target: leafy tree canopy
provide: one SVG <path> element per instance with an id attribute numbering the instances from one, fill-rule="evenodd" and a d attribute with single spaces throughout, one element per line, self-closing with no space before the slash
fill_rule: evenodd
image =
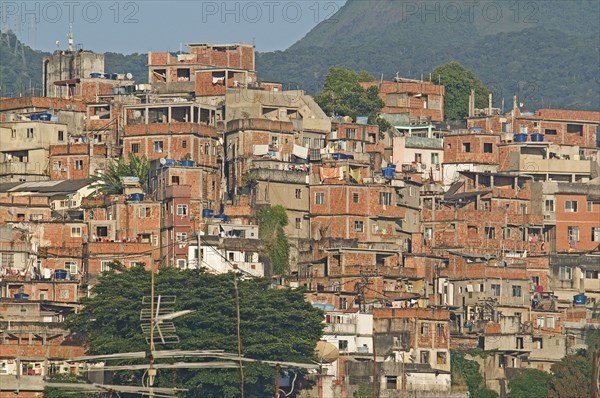
<path id="1" fill-rule="evenodd" d="M 148 192 L 149 162 L 146 156 L 139 157 L 130 152 L 128 158 L 129 162 L 127 163 L 124 157 L 120 157 L 117 161 L 110 161 L 107 166 L 106 172 L 101 177 L 97 177 L 100 192 L 107 194 L 119 194 L 123 193 L 123 185 L 121 177 L 138 177 L 141 186 L 144 192 Z"/>
<path id="2" fill-rule="evenodd" d="M 259 236 L 264 242 L 266 253 L 272 265 L 274 274 L 279 275 L 286 273 L 289 267 L 289 243 L 283 229 L 288 223 L 288 217 L 285 209 L 280 205 L 270 206 L 261 208 L 257 213 L 259 229 Z"/>
<path id="3" fill-rule="evenodd" d="M 241 320 L 240 325 L 243 355 L 251 358 L 287 361 L 308 362 L 313 359 L 315 345 L 322 335 L 322 312 L 314 308 L 304 300 L 303 290 L 271 289 L 269 281 L 264 279 L 238 281 Z M 166 347 L 158 345 L 157 349 L 173 348 L 187 350 L 219 349 L 231 353 L 237 353 L 236 313 L 233 274 L 212 275 L 200 270 L 179 270 L 165 267 L 156 276 L 156 295 L 177 295 L 176 310 L 191 310 L 195 311 L 175 320 L 176 332 L 180 340 L 179 345 Z M 104 272 L 92 292 L 92 297 L 83 300 L 84 308 L 79 314 L 71 316 L 67 321 L 68 327 L 75 332 L 84 333 L 89 340 L 88 354 L 101 354 L 149 350 L 141 331 L 139 318 L 142 307 L 142 297 L 150 294 L 150 273 L 139 266 L 122 273 Z M 157 382 L 159 386 L 172 387 L 174 378 L 178 387 L 189 389 L 188 397 L 239 397 L 239 374 L 237 369 L 183 370 L 158 372 Z M 273 391 L 274 369 L 262 364 L 250 363 L 244 367 L 246 397 L 258 397 Z M 137 372 L 117 372 L 116 382 L 140 385 L 142 373 Z"/>
<path id="4" fill-rule="evenodd" d="M 330 69 L 325 79 L 324 89 L 315 99 L 316 101 L 326 114 L 331 115 L 351 116 L 355 121 L 358 116 L 368 116 L 369 122 L 373 124 L 377 123 L 377 115 L 383 107 L 385 103 L 378 97 L 378 88 L 374 86 L 364 89 L 360 86 L 360 82 L 369 82 L 374 80 L 373 76 L 365 71 L 357 72 L 348 68 L 342 67 L 337 68 L 335 67 Z"/>
<path id="5" fill-rule="evenodd" d="M 509 388 L 510 392 L 508 393 L 507 398 L 547 398 L 549 388 L 550 374 L 536 369 L 528 369 L 513 378 L 509 381 Z"/>
<path id="6" fill-rule="evenodd" d="M 456 351 L 452 351 L 451 356 L 451 385 L 465 386 L 467 387 L 472 398 L 496 398 L 499 396 L 495 391 L 485 388 L 484 380 L 480 372 L 480 366 L 476 361 L 465 359 L 465 352 Z"/>
<path id="7" fill-rule="evenodd" d="M 475 108 L 482 108 L 487 107 L 488 103 L 488 95 L 490 91 L 478 77 L 472 71 L 465 69 L 459 62 L 453 61 L 434 69 L 431 75 L 431 79 L 435 82 L 441 82 L 445 87 L 444 108 L 445 118 L 448 120 L 461 120 L 466 118 L 468 114 L 468 100 L 471 90 L 475 89 Z"/>

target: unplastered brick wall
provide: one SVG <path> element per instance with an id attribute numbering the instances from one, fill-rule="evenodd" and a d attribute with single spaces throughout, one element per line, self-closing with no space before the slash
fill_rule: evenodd
<path id="1" fill-rule="evenodd" d="M 498 152 L 497 145 L 499 142 L 499 137 L 494 135 L 486 135 L 467 134 L 463 135 L 452 135 L 444 137 L 444 163 L 471 163 L 498 164 Z"/>

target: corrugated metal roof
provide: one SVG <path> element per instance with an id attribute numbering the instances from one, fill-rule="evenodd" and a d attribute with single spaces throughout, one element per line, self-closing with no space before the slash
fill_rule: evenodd
<path id="1" fill-rule="evenodd" d="M 48 181 L 27 182 L 7 183 L 0 184 L 0 192 L 12 193 L 17 192 L 26 192 L 50 194 L 63 193 L 71 193 L 76 191 L 93 183 L 94 179 L 82 179 L 78 180 L 70 180 Z"/>

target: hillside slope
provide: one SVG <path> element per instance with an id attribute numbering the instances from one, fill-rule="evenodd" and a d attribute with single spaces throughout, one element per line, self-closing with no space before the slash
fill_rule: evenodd
<path id="1" fill-rule="evenodd" d="M 456 8 L 440 3 L 427 2 L 428 6 L 441 4 L 439 9 L 423 8 L 425 2 L 406 2 L 391 0 L 350 0 L 328 21 L 324 21 L 286 51 L 258 54 L 257 67 L 262 78 L 300 86 L 311 93 L 318 92 L 329 67 L 342 65 L 356 69 L 364 69 L 379 77 L 390 79 L 398 72 L 403 76 L 417 78 L 425 76 L 438 65 L 455 60 L 474 70 L 494 90 L 496 102 L 499 106 L 503 96 L 508 102 L 513 95 L 518 93 L 531 109 L 550 104 L 554 107 L 600 109 L 600 52 L 600 2 L 583 0 L 563 2 L 548 0 L 533 2 L 500 2 L 482 1 L 472 11 L 460 3 L 463 14 L 459 16 Z"/>

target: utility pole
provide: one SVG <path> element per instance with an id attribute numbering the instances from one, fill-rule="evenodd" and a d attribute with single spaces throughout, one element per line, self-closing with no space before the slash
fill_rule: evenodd
<path id="1" fill-rule="evenodd" d="M 157 372 L 154 366 L 154 353 L 155 349 L 154 340 L 155 314 L 154 316 L 155 307 L 154 309 L 155 297 L 155 247 L 153 244 L 153 240 L 151 237 L 150 241 L 150 245 L 152 245 L 151 272 L 151 300 L 150 323 L 150 349 L 149 358 L 148 381 L 148 386 L 152 388 L 154 381 Z M 151 391 L 149 396 L 155 396 Z"/>
<path id="2" fill-rule="evenodd" d="M 591 389 L 591 393 L 590 398 L 600 398 L 599 385 L 598 387 L 599 368 L 600 354 L 597 348 L 593 353 L 592 373 L 592 377 L 590 389 Z"/>

